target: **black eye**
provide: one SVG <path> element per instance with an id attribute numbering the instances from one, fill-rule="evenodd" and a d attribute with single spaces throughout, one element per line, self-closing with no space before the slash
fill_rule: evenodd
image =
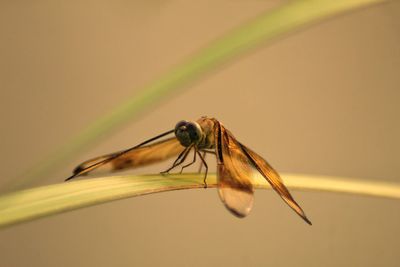
<path id="1" fill-rule="evenodd" d="M 181 120 L 183 121 L 179 121 L 176 125 L 175 128 L 175 132 L 181 127 L 186 125 L 188 122 L 184 120 Z"/>
<path id="2" fill-rule="evenodd" d="M 186 126 L 191 140 L 195 142 L 199 140 L 200 138 L 200 130 L 197 125 L 191 122 L 188 122 Z"/>

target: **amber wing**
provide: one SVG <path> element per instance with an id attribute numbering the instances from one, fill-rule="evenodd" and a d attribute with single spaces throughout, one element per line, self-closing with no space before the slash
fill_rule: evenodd
<path id="1" fill-rule="evenodd" d="M 293 198 L 288 190 L 284 184 L 278 173 L 272 168 L 270 164 L 260 156 L 250 149 L 245 146 L 240 144 L 243 150 L 246 155 L 252 162 L 255 167 L 263 176 L 270 184 L 272 187 L 291 208 L 309 224 L 311 225 L 310 220 L 306 216 L 303 210 Z"/>
<path id="2" fill-rule="evenodd" d="M 217 159 L 218 159 L 217 167 L 218 189 L 219 195 L 226 208 L 239 217 L 244 217 L 248 215 L 252 208 L 254 200 L 253 191 L 251 180 L 254 170 L 252 167 L 251 163 L 243 153 L 240 146 L 235 142 L 234 138 L 223 126 L 218 123 L 215 138 L 216 142 Z"/>
<path id="3" fill-rule="evenodd" d="M 253 206 L 253 194 L 252 179 L 255 174 L 255 170 L 261 173 L 266 180 L 270 183 L 272 187 L 293 210 L 304 219 L 307 223 L 311 223 L 301 208 L 293 198 L 281 179 L 278 173 L 261 157 L 253 151 L 240 143 L 224 126 L 217 122 L 215 132 L 216 148 L 218 164 L 217 174 L 218 178 L 219 194 L 226 207 L 236 215 L 242 217 L 247 216 Z"/>
<path id="4" fill-rule="evenodd" d="M 91 159 L 82 163 L 76 167 L 72 176 L 67 179 L 68 180 L 81 175 L 92 173 L 107 173 L 125 169 L 148 165 L 149 164 L 159 162 L 180 154 L 184 149 L 184 148 L 175 137 L 151 144 L 109 154 Z"/>

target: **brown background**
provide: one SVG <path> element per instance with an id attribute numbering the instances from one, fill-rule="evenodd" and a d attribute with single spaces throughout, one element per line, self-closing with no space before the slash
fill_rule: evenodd
<path id="1" fill-rule="evenodd" d="M 69 175 L 72 167 L 88 157 L 128 147 L 173 127 L 179 119 L 195 119 L 202 115 L 214 116 L 220 120 L 243 142 L 267 158 L 279 171 L 286 172 L 335 175 L 387 181 L 399 181 L 400 91 L 400 5 L 398 0 L 332 19 L 276 41 L 240 58 L 193 85 L 186 91 L 159 105 L 88 152 L 79 156 L 70 164 L 51 177 L 45 177 L 42 183 L 58 183 Z M 280 2 L 273 1 L 0 1 L 0 56 L 1 184 L 5 183 L 74 135 L 87 124 L 137 92 L 137 88 L 156 78 L 219 35 Z M 314 192 L 293 192 L 315 225 L 311 227 L 305 224 L 271 191 L 257 191 L 255 209 L 247 219 L 236 219 L 223 208 L 214 189 L 165 193 L 124 200 L 84 209 L 16 226 L 0 232 L 1 266 L 145 266 L 149 265 L 190 266 L 218 265 L 255 266 L 399 266 L 400 201 Z M 165 169 L 168 163 L 145 170 L 155 172 Z"/>

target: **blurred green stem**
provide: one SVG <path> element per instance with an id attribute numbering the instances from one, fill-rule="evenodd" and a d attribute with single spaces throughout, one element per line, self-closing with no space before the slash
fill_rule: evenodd
<path id="1" fill-rule="evenodd" d="M 34 181 L 47 176 L 64 165 L 80 152 L 86 150 L 95 143 L 109 134 L 118 127 L 137 117 L 142 112 L 179 89 L 203 76 L 222 64 L 234 59 L 264 42 L 310 24 L 346 11 L 376 3 L 383 2 L 383 0 L 298 0 L 288 2 L 280 7 L 266 12 L 255 19 L 222 36 L 181 64 L 173 68 L 163 76 L 141 89 L 139 94 L 133 96 L 110 112 L 101 117 L 89 125 L 73 138 L 57 149 L 42 161 L 27 171 L 18 179 L 14 180 L 7 190 L 13 190 L 30 184 Z"/>

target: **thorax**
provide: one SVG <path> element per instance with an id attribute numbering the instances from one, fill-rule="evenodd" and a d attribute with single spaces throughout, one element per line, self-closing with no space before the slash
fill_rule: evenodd
<path id="1" fill-rule="evenodd" d="M 197 144 L 197 148 L 200 149 L 213 149 L 215 146 L 215 139 L 214 135 L 215 131 L 215 119 L 206 117 L 202 117 L 196 121 L 200 126 L 202 130 L 203 134 L 203 136 L 199 143 Z"/>

